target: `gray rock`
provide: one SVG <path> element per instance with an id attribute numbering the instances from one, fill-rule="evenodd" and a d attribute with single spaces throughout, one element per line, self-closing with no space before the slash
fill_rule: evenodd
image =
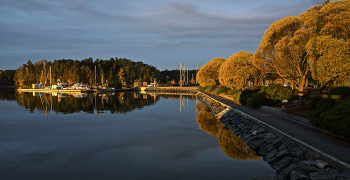
<path id="1" fill-rule="evenodd" d="M 298 164 L 302 169 L 308 173 L 312 173 L 320 170 L 314 166 L 315 162 L 316 161 L 309 160 L 305 160 L 307 161 L 300 161 Z"/>
<path id="2" fill-rule="evenodd" d="M 251 142 L 253 140 L 257 138 L 255 136 L 251 136 L 251 137 L 245 140 L 244 142 L 247 144 Z"/>
<path id="3" fill-rule="evenodd" d="M 245 131 L 244 132 L 248 133 L 251 128 L 251 126 L 250 125 L 246 125 L 242 127 L 241 130 L 241 131 Z M 249 132 L 249 134 L 250 134 L 250 133 Z"/>
<path id="4" fill-rule="evenodd" d="M 286 147 L 283 143 L 278 149 L 280 151 L 284 149 L 286 149 Z"/>
<path id="5" fill-rule="evenodd" d="M 252 134 L 248 134 L 244 136 L 240 139 L 243 141 L 244 141 L 250 137 L 251 135 Z"/>
<path id="6" fill-rule="evenodd" d="M 251 129 L 248 133 L 252 133 L 260 127 L 259 125 L 255 124 L 254 124 Z"/>
<path id="7" fill-rule="evenodd" d="M 258 153 L 259 155 L 264 156 L 268 153 L 267 148 L 267 144 L 266 143 L 262 143 L 260 146 Z"/>
<path id="8" fill-rule="evenodd" d="M 292 158 L 289 156 L 285 156 L 285 157 L 278 161 L 273 164 L 272 163 L 272 168 L 276 170 L 278 174 L 279 173 L 280 174 L 284 169 L 285 168 L 291 164 L 292 162 Z"/>
<path id="9" fill-rule="evenodd" d="M 309 176 L 305 174 L 298 170 L 294 170 L 296 171 L 292 171 L 291 174 L 290 180 L 309 180 Z"/>
<path id="10" fill-rule="evenodd" d="M 272 143 L 271 143 L 267 145 L 267 151 L 269 152 L 273 150 L 274 149 L 275 149 Z"/>
<path id="11" fill-rule="evenodd" d="M 325 169 L 312 173 L 309 174 L 311 180 L 335 180 L 338 174 L 337 170 L 328 168 L 326 169 Z"/>
<path id="12" fill-rule="evenodd" d="M 303 151 L 298 147 L 294 147 L 290 149 L 288 154 L 293 157 L 299 157 L 303 155 Z"/>
<path id="13" fill-rule="evenodd" d="M 315 165 L 315 161 L 310 160 L 307 160 L 299 162 L 301 163 L 301 165 L 307 166 L 311 166 Z"/>
<path id="14" fill-rule="evenodd" d="M 267 132 L 265 128 L 261 127 L 257 129 L 258 134 L 266 133 Z"/>
<path id="15" fill-rule="evenodd" d="M 275 155 L 277 151 L 275 148 L 274 150 L 273 150 L 270 152 L 266 154 L 265 158 L 268 163 L 271 164 L 277 161 L 277 157 L 276 159 Z"/>
<path id="16" fill-rule="evenodd" d="M 295 146 L 293 142 L 290 140 L 288 139 L 283 142 L 283 143 L 287 148 L 289 150 L 293 147 Z"/>
<path id="17" fill-rule="evenodd" d="M 237 126 L 237 128 L 241 129 L 244 125 L 245 127 L 245 123 L 239 123 Z"/>
<path id="18" fill-rule="evenodd" d="M 263 140 L 255 140 L 251 141 L 248 145 L 252 148 L 250 149 L 257 150 L 255 149 L 259 148 L 259 146 L 265 141 Z"/>
<path id="19" fill-rule="evenodd" d="M 278 138 L 273 140 L 272 143 L 272 144 L 275 148 L 279 148 L 282 144 L 282 139 L 283 138 L 279 137 Z"/>
<path id="20" fill-rule="evenodd" d="M 287 153 L 288 152 L 287 149 L 283 149 L 283 150 L 276 153 L 276 158 L 279 159 L 283 158 Z"/>
<path id="21" fill-rule="evenodd" d="M 257 139 L 265 139 L 267 135 L 267 133 L 264 133 L 257 135 Z"/>
<path id="22" fill-rule="evenodd" d="M 231 131 L 235 133 L 235 132 L 239 132 L 239 129 L 235 127 L 230 128 Z"/>
<path id="23" fill-rule="evenodd" d="M 277 138 L 277 136 L 272 133 L 268 133 L 265 138 L 265 142 L 269 143 Z"/>
<path id="24" fill-rule="evenodd" d="M 298 165 L 297 165 L 293 163 L 291 164 L 280 173 L 279 179 L 286 180 L 290 179 L 291 173 L 293 171 L 298 168 Z"/>
<path id="25" fill-rule="evenodd" d="M 350 180 L 350 171 L 349 170 L 345 170 L 343 173 L 339 174 L 336 178 L 336 180 Z"/>

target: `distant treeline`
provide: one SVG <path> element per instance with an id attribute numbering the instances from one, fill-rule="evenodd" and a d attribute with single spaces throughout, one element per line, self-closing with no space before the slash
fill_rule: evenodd
<path id="1" fill-rule="evenodd" d="M 30 60 L 21 66 L 16 70 L 0 70 L 0 86 L 14 86 L 28 88 L 33 84 L 38 83 L 46 83 L 46 85 L 50 84 L 56 84 L 58 80 L 69 84 L 82 83 L 89 85 L 93 85 L 108 84 L 109 86 L 120 87 L 122 83 L 126 83 L 126 85 L 133 85 L 135 81 L 141 84 L 145 82 L 149 83 L 154 81 L 154 77 L 158 83 L 170 83 L 172 80 L 179 84 L 180 78 L 180 74 L 179 70 L 168 70 L 160 71 L 155 67 L 144 63 L 140 61 L 135 62 L 125 58 L 112 58 L 109 60 L 102 60 L 98 59 L 94 60 L 91 57 L 80 61 L 78 60 L 67 59 L 55 60 L 53 62 L 44 60 L 38 61 L 33 64 Z M 195 82 L 196 76 L 196 70 L 185 71 L 184 83 L 191 83 Z M 96 68 L 96 74 L 95 71 L 95 66 Z"/>
<path id="2" fill-rule="evenodd" d="M 61 81 L 69 84 L 82 83 L 89 85 L 109 84 L 111 86 L 117 86 L 123 83 L 130 85 L 136 82 L 151 82 L 155 78 L 160 80 L 160 72 L 156 67 L 140 62 L 135 62 L 125 58 L 112 58 L 109 60 L 103 60 L 97 59 L 94 61 L 91 57 L 80 61 L 78 60 L 67 59 L 55 60 L 53 62 L 44 60 L 37 62 L 33 64 L 30 60 L 17 69 L 13 79 L 17 87 L 29 88 L 32 84 L 42 82 L 40 83 L 52 84 L 56 84 L 58 79 Z"/>

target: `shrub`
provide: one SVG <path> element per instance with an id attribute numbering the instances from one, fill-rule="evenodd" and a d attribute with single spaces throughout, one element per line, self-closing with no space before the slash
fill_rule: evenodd
<path id="1" fill-rule="evenodd" d="M 227 93 L 227 94 L 231 94 L 232 95 L 237 93 L 241 91 L 238 89 L 232 88 L 234 89 L 229 90 Z"/>
<path id="2" fill-rule="evenodd" d="M 172 84 L 164 83 L 159 84 L 160 87 L 168 87 L 172 86 Z"/>
<path id="3" fill-rule="evenodd" d="M 233 101 L 238 104 L 241 104 L 240 101 L 241 92 L 237 92 L 239 93 L 235 93 L 235 95 L 233 97 Z"/>
<path id="4" fill-rule="evenodd" d="M 255 93 L 255 90 L 246 89 L 241 92 L 239 100 L 242 105 L 246 105 L 247 104 L 247 100 L 252 93 Z"/>
<path id="5" fill-rule="evenodd" d="M 208 92 L 212 92 L 215 88 L 215 86 L 207 86 L 206 92 L 207 91 Z"/>
<path id="6" fill-rule="evenodd" d="M 318 117 L 322 116 L 322 113 L 330 109 L 334 106 L 335 102 L 335 100 L 329 99 L 319 98 L 321 99 L 314 99 L 317 101 L 315 101 L 313 106 L 314 106 L 312 111 L 310 112 L 308 117 L 311 123 L 317 126 L 322 126 L 322 123 L 320 123 L 320 118 Z"/>
<path id="7" fill-rule="evenodd" d="M 276 101 L 281 101 L 286 99 L 289 100 L 293 98 L 293 96 L 297 96 L 297 89 L 293 90 L 289 88 L 286 88 L 279 84 L 272 83 L 268 85 L 270 86 L 264 87 L 266 86 L 261 87 L 260 91 L 258 92 L 262 93 L 266 93 L 266 97 L 271 100 Z"/>
<path id="8" fill-rule="evenodd" d="M 246 101 L 247 103 L 247 105 L 251 106 L 256 108 L 264 105 L 268 105 L 271 104 L 271 100 L 267 99 L 265 94 L 259 93 L 252 93 L 254 94 L 250 94 Z"/>
<path id="9" fill-rule="evenodd" d="M 229 91 L 230 89 L 224 86 L 221 86 L 216 88 L 213 90 L 214 95 L 215 94 L 225 93 Z"/>
<path id="10" fill-rule="evenodd" d="M 199 86 L 197 87 L 201 90 L 205 90 L 204 91 L 209 87 L 207 86 Z"/>
<path id="11" fill-rule="evenodd" d="M 347 87 L 344 86 L 340 87 L 335 87 L 329 91 L 328 95 L 343 95 L 341 96 L 346 97 L 350 95 L 350 87 Z"/>
<path id="12" fill-rule="evenodd" d="M 333 133 L 341 135 L 347 138 L 350 138 L 350 115 L 349 117 L 350 111 L 350 99 L 347 99 L 336 103 L 333 107 L 328 110 L 324 111 L 320 116 L 317 124 L 327 129 Z"/>

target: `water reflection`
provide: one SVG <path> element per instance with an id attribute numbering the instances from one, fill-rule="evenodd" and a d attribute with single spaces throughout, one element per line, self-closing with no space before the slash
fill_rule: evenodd
<path id="1" fill-rule="evenodd" d="M 111 114 L 128 113 L 136 109 L 141 109 L 146 106 L 151 106 L 155 104 L 162 98 L 174 100 L 179 98 L 179 112 L 183 111 L 188 105 L 188 101 L 192 102 L 195 100 L 199 102 L 193 95 L 181 94 L 155 94 L 157 93 L 142 94 L 135 92 L 122 92 L 93 94 L 91 93 L 60 93 L 54 92 L 50 93 L 38 92 L 19 92 L 12 89 L 0 90 L 0 100 L 15 100 L 21 106 L 32 113 L 36 110 L 45 113 L 52 112 L 65 114 L 83 112 L 91 114 L 96 114 L 110 112 Z"/>
<path id="2" fill-rule="evenodd" d="M 132 111 L 135 109 L 141 109 L 146 106 L 154 105 L 159 99 L 159 97 L 151 97 L 150 95 L 144 96 L 141 98 L 138 94 L 122 92 L 105 94 L 97 94 L 75 93 L 40 93 L 36 92 L 30 93 L 23 93 L 15 92 L 15 98 L 18 104 L 33 113 L 35 109 L 44 112 L 53 112 L 66 114 L 71 113 L 84 112 L 92 114 L 95 113 L 102 113 L 108 111 L 112 114 L 117 113 L 127 113 Z"/>
<path id="3" fill-rule="evenodd" d="M 231 130 L 226 127 L 218 121 L 208 108 L 200 104 L 197 104 L 196 107 L 199 112 L 198 112 L 196 120 L 199 125 L 199 128 L 204 131 L 213 136 L 217 136 L 218 138 L 219 144 L 221 148 L 225 153 L 225 154 L 233 159 L 243 160 L 244 161 L 248 159 L 255 160 L 261 159 L 259 158 L 261 157 L 255 154 L 257 153 L 253 150 L 244 142 L 238 137 L 233 134 Z"/>

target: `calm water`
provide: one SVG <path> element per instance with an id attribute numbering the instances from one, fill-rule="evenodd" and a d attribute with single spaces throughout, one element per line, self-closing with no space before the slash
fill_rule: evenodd
<path id="1" fill-rule="evenodd" d="M 0 179 L 163 179 L 269 179 L 274 172 L 270 166 L 258 156 L 243 142 L 217 121 L 210 112 L 197 101 L 194 96 L 164 95 L 155 96 L 130 93 L 118 93 L 107 95 L 44 95 L 29 93 L 17 93 L 1 90 L 0 95 Z"/>

